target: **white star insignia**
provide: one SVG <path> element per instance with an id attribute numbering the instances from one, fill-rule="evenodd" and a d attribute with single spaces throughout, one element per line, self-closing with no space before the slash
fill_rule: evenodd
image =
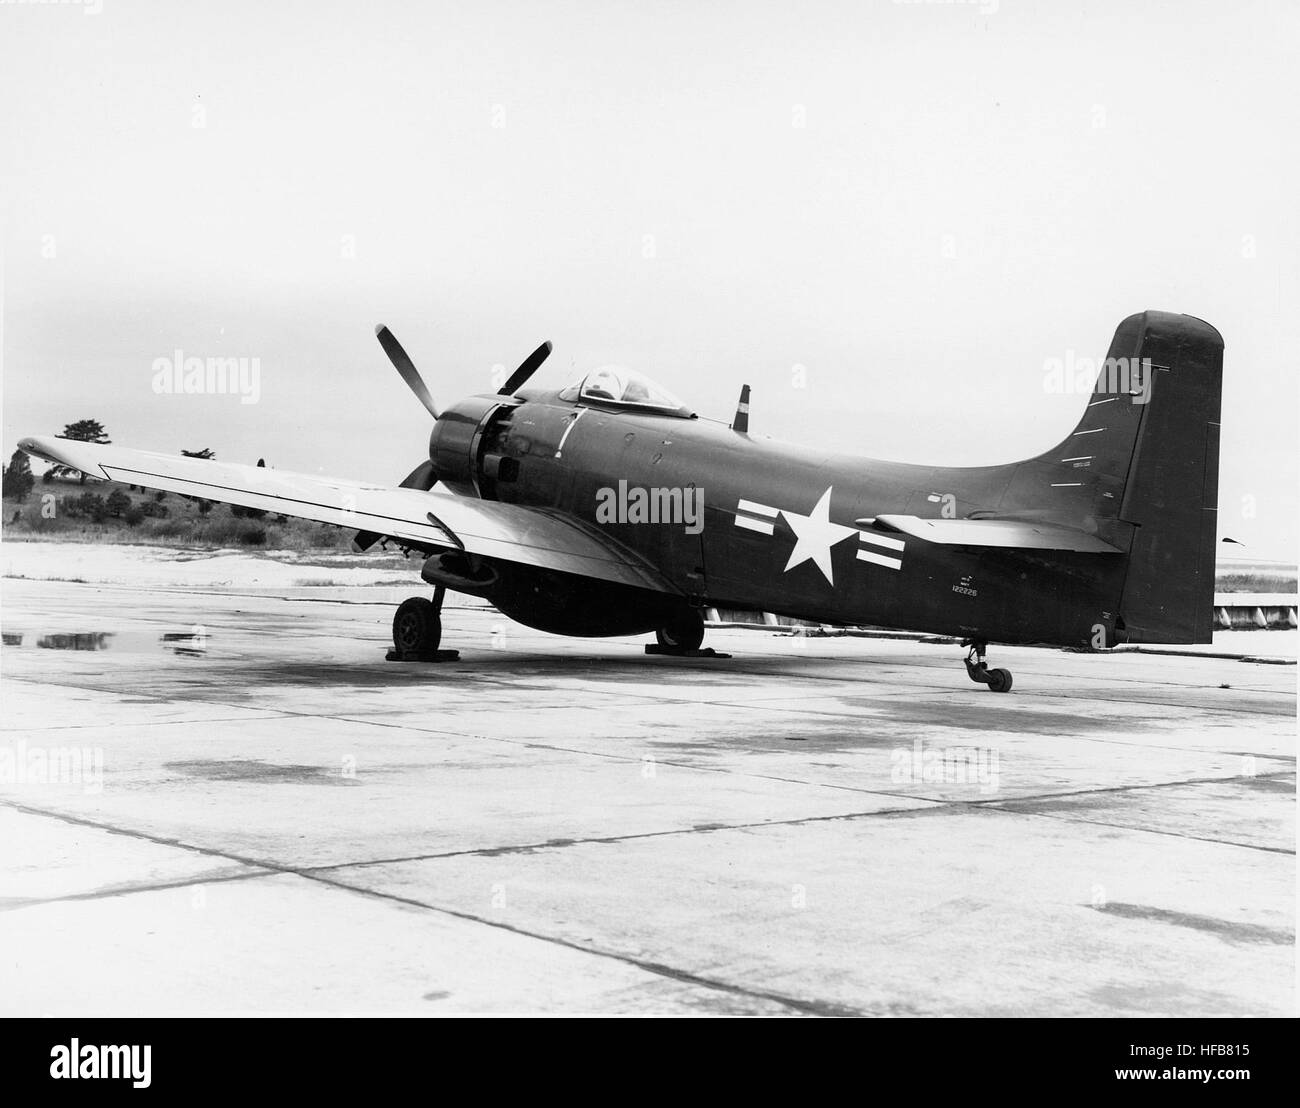
<path id="1" fill-rule="evenodd" d="M 833 588 L 833 571 L 830 552 L 833 546 L 858 533 L 855 528 L 833 523 L 829 521 L 829 510 L 832 488 L 828 487 L 808 516 L 783 510 L 782 514 L 796 535 L 796 543 L 785 568 L 786 572 L 805 561 L 812 560 Z"/>

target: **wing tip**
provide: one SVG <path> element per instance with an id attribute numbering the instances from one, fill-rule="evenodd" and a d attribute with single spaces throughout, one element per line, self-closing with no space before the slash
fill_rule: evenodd
<path id="1" fill-rule="evenodd" d="M 20 439 L 17 445 L 19 449 L 30 455 L 52 461 L 56 460 L 50 455 L 58 449 L 54 444 L 57 440 L 53 437 L 47 436 L 27 436 Z"/>

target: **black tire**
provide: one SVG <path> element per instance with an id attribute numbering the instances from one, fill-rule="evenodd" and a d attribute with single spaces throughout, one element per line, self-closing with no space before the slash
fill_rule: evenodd
<path id="1" fill-rule="evenodd" d="M 423 597 L 413 597 L 404 601 L 395 612 L 392 627 L 394 646 L 399 653 L 433 653 L 439 648 L 441 634 L 441 625 L 439 613 L 431 601 Z"/>
<path id="2" fill-rule="evenodd" d="M 1008 669 L 998 668 L 989 671 L 988 687 L 992 692 L 1005 693 L 1011 689 L 1013 682 L 1012 674 Z"/>
<path id="3" fill-rule="evenodd" d="M 659 646 L 665 649 L 677 651 L 690 651 L 699 649 L 704 637 L 704 624 L 702 616 L 697 610 L 692 609 L 675 618 L 673 622 L 656 632 L 656 638 Z"/>

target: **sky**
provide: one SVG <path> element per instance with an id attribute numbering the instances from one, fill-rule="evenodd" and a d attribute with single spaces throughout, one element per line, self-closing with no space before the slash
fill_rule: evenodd
<path id="1" fill-rule="evenodd" d="M 221 459 L 396 483 L 426 456 L 430 419 L 384 358 L 373 329 L 386 322 L 414 358 L 440 405 L 489 389 L 545 338 L 556 350 L 532 383 L 557 387 L 606 362 L 646 371 L 704 415 L 729 421 L 741 383 L 753 386 L 751 429 L 775 438 L 904 462 L 968 465 L 1008 462 L 1044 451 L 1074 428 L 1086 397 L 1049 391 L 1052 360 L 1102 357 L 1120 320 L 1146 308 L 1188 313 L 1214 323 L 1226 340 L 1219 526 L 1249 556 L 1295 560 L 1297 550 L 1300 128 L 1300 6 L 1281 2 L 787 3 L 373 3 L 110 0 L 46 5 L 0 1 L 1 449 L 84 417 L 100 419 L 116 444 L 170 452 L 211 447 Z M 180 356 L 258 359 L 258 398 L 157 392 L 156 363 Z"/>

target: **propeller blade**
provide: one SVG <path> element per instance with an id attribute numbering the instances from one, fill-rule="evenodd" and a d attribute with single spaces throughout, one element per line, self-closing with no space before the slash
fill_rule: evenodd
<path id="1" fill-rule="evenodd" d="M 437 483 L 437 477 L 431 462 L 427 460 L 417 467 L 400 483 L 399 487 L 412 488 L 428 491 Z M 359 531 L 354 537 L 352 544 L 353 552 L 360 553 L 366 551 L 383 537 L 381 534 L 368 531 Z"/>
<path id="2" fill-rule="evenodd" d="M 386 326 L 381 324 L 376 329 L 376 336 L 390 360 L 408 386 L 436 421 L 439 414 L 430 394 L 414 364 L 393 334 Z"/>
<path id="3" fill-rule="evenodd" d="M 399 487 L 406 488 L 416 488 L 427 492 L 438 482 L 431 461 L 427 460 L 414 470 L 401 482 Z"/>
<path id="4" fill-rule="evenodd" d="M 499 395 L 512 395 L 521 388 L 550 354 L 553 346 L 549 340 L 542 343 L 514 372 L 499 391 Z"/>

